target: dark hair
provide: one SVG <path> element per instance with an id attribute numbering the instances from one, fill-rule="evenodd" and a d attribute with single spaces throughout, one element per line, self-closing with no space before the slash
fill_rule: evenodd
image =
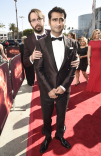
<path id="1" fill-rule="evenodd" d="M 48 15 L 48 19 L 51 19 L 51 14 L 54 12 L 63 13 L 64 15 L 65 20 L 66 18 L 66 14 L 65 10 L 59 7 L 54 7 L 53 9 L 49 11 Z"/>
<path id="2" fill-rule="evenodd" d="M 35 14 L 36 12 L 37 16 L 44 19 L 45 17 L 43 13 L 38 9 L 33 9 L 29 12 L 28 17 L 28 21 L 31 22 L 30 19 L 30 14 L 34 12 Z"/>

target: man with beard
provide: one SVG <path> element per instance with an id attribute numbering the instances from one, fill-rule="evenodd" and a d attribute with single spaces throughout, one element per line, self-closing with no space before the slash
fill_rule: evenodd
<path id="1" fill-rule="evenodd" d="M 29 35 L 25 41 L 24 46 L 24 51 L 23 62 L 26 67 L 28 67 L 28 70 L 25 72 L 28 72 L 29 78 L 28 76 L 29 81 L 28 83 L 29 85 L 33 85 L 34 83 L 35 76 L 34 71 L 34 60 L 36 59 L 40 59 L 42 57 L 42 53 L 39 52 L 41 51 L 36 51 L 36 47 L 35 49 L 36 44 L 36 40 L 38 40 L 50 34 L 50 30 L 48 30 L 44 29 L 45 17 L 43 13 L 38 9 L 33 9 L 29 12 L 28 16 L 28 20 L 30 24 L 34 31 L 35 32 L 30 35 L 30 37 Z M 73 67 L 78 65 L 79 60 L 77 59 L 76 61 L 72 61 L 71 64 Z"/>
<path id="2" fill-rule="evenodd" d="M 34 31 L 35 32 L 30 35 L 30 37 L 29 35 L 25 41 L 24 46 L 24 51 L 23 62 L 26 67 L 28 67 L 29 76 L 28 80 L 29 78 L 29 85 L 33 85 L 34 83 L 35 78 L 34 69 L 34 60 L 37 59 L 41 59 L 39 58 L 43 56 L 42 55 L 38 50 L 37 52 L 35 48 L 36 44 L 36 40 L 38 40 L 43 37 L 49 34 L 50 31 L 49 30 L 45 30 L 44 27 L 45 19 L 44 15 L 40 10 L 36 9 L 32 9 L 29 13 L 28 18 L 28 20 L 30 24 Z"/>

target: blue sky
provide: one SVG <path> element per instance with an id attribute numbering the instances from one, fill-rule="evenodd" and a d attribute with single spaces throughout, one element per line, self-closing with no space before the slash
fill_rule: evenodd
<path id="1" fill-rule="evenodd" d="M 29 28 L 31 28 L 29 23 L 28 22 L 28 13 L 29 13 L 31 9 L 36 8 L 40 9 L 44 14 L 45 16 L 45 23 L 48 24 L 48 13 L 52 8 L 56 6 L 64 8 L 67 14 L 67 18 L 66 21 L 67 27 L 71 27 L 78 28 L 78 16 L 85 14 L 92 13 L 92 6 L 93 0 L 17 0 L 17 4 L 18 20 L 18 26 L 20 31 L 22 31 L 22 21 L 20 17 L 19 19 L 19 16 L 23 16 L 26 18 L 23 18 L 23 30 Z M 15 23 L 16 25 L 16 20 L 15 5 L 15 1 L 13 0 L 0 0 L 0 23 L 2 23 L 7 27 L 4 29 L 0 29 L 0 31 L 9 31 L 9 23 Z M 96 0 L 96 8 L 101 7 L 101 0 Z"/>

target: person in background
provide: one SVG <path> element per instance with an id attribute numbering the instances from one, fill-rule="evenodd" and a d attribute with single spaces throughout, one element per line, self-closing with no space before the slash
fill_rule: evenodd
<path id="1" fill-rule="evenodd" d="M 6 48 L 9 46 L 9 42 L 7 41 L 5 41 L 5 47 L 6 45 L 5 49 Z"/>
<path id="2" fill-rule="evenodd" d="M 23 60 L 24 48 L 24 41 L 27 37 L 28 36 L 23 36 L 21 39 L 22 42 L 19 44 L 19 50 L 21 54 L 21 59 L 23 65 Z"/>
<path id="3" fill-rule="evenodd" d="M 101 41 L 100 39 L 101 33 L 99 29 L 95 29 L 92 34 L 92 39 L 94 39 L 90 41 L 88 45 L 88 55 L 87 53 L 88 59 L 88 64 L 90 67 L 90 72 L 87 86 L 86 90 L 88 91 L 97 92 L 101 92 Z"/>
<path id="4" fill-rule="evenodd" d="M 15 39 L 15 47 L 19 47 L 19 41 L 18 43 L 17 39 Z"/>
<path id="5" fill-rule="evenodd" d="M 6 39 L 4 47 L 4 53 L 8 52 L 7 51 L 7 47 L 9 46 L 9 43 Z"/>
<path id="6" fill-rule="evenodd" d="M 78 44 L 78 48 L 80 48 L 79 38 L 76 38 L 77 44 Z"/>
<path id="7" fill-rule="evenodd" d="M 72 32 L 71 31 L 68 35 L 68 37 L 76 40 L 76 34 Z"/>
<path id="8" fill-rule="evenodd" d="M 90 41 L 90 40 L 89 36 L 87 39 L 88 39 L 88 45 Z"/>
<path id="9" fill-rule="evenodd" d="M 3 45 L 1 43 L 0 46 L 0 64 L 6 62 L 3 60 L 3 56 L 5 58 L 8 63 L 8 61 L 7 56 L 5 54 L 3 49 Z"/>
<path id="10" fill-rule="evenodd" d="M 84 37 L 82 37 L 80 41 L 80 47 L 78 49 L 78 54 L 80 58 L 80 62 L 79 66 L 76 70 L 76 74 L 75 72 L 76 76 L 76 82 L 75 86 L 76 86 L 80 83 L 79 79 L 80 73 L 80 69 L 82 72 L 82 73 L 88 83 L 88 75 L 86 74 L 87 64 L 88 66 L 87 62 L 87 58 L 88 44 L 87 39 Z"/>

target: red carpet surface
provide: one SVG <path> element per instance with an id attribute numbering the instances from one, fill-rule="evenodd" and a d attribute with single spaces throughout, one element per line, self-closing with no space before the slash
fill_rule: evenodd
<path id="1" fill-rule="evenodd" d="M 69 150 L 61 146 L 60 142 L 54 138 L 56 130 L 56 111 L 54 106 L 54 111 L 52 117 L 52 136 L 53 138 L 49 145 L 48 149 L 47 150 L 44 154 L 40 154 L 39 151 L 41 144 L 46 136 L 42 135 L 41 131 L 43 124 L 42 118 L 42 114 L 40 102 L 40 96 L 38 86 L 36 81 L 36 85 L 33 88 L 32 98 L 30 114 L 29 129 L 28 139 L 26 156 L 42 156 L 40 155 L 47 156 L 101 156 L 101 93 L 97 93 L 87 92 L 86 90 L 86 86 L 87 84 L 81 73 L 80 79 L 80 83 L 78 86 L 74 86 L 76 80 L 74 78 L 74 80 L 71 86 L 71 93 L 67 111 L 66 114 L 66 121 L 65 119 L 66 131 L 64 135 L 64 136 L 70 144 L 71 145 L 71 149 Z"/>

